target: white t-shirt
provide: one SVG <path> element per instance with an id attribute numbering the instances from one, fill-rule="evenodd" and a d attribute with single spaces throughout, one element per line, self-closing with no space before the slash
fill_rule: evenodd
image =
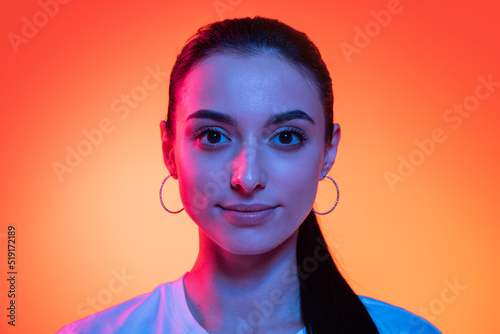
<path id="1" fill-rule="evenodd" d="M 57 334 L 89 333 L 94 334 L 121 333 L 136 333 L 203 334 L 209 334 L 195 319 L 190 312 L 185 296 L 183 280 L 186 273 L 177 280 L 159 285 L 152 292 L 135 297 L 119 304 L 64 326 Z M 441 334 L 436 328 L 425 320 L 401 308 L 367 297 L 359 296 L 371 316 L 381 334 L 408 334 L 412 333 L 425 334 Z M 234 334 L 250 334 L 252 328 L 248 321 L 242 319 Z M 306 334 L 305 327 L 296 334 Z"/>

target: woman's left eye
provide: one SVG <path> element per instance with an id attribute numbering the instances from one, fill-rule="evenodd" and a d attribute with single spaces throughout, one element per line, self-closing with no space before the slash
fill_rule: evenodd
<path id="1" fill-rule="evenodd" d="M 307 137 L 304 132 L 298 129 L 284 129 L 275 135 L 270 141 L 281 146 L 285 146 L 290 147 L 300 146 L 303 142 L 307 140 Z"/>

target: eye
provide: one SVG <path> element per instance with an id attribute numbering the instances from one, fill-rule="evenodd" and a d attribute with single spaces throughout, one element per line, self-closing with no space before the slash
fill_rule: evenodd
<path id="1" fill-rule="evenodd" d="M 286 128 L 279 131 L 276 135 L 271 138 L 271 143 L 276 144 L 281 147 L 287 149 L 291 149 L 300 147 L 308 138 L 305 133 L 301 130 L 296 128 Z"/>
<path id="2" fill-rule="evenodd" d="M 205 127 L 195 132 L 194 136 L 201 144 L 209 148 L 213 148 L 222 144 L 231 142 L 231 140 L 225 135 L 221 133 L 220 129 L 216 128 L 209 127 Z"/>

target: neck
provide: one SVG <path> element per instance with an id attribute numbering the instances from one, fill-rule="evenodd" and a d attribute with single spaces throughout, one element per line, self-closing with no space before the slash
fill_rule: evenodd
<path id="1" fill-rule="evenodd" d="M 298 287 L 299 282 L 296 270 L 296 257 L 297 231 L 280 245 L 274 249 L 263 254 L 249 255 L 233 254 L 223 250 L 218 246 L 200 230 L 200 251 L 192 270 L 186 274 L 184 281 L 187 302 L 191 312 L 197 321 L 208 331 L 212 333 L 237 332 L 236 329 L 251 326 L 257 332 L 264 332 L 283 331 L 287 326 L 290 333 L 295 333 L 303 327 L 300 312 L 300 296 Z"/>

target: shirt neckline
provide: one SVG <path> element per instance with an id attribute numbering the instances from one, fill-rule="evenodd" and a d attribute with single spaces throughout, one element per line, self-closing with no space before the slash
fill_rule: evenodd
<path id="1" fill-rule="evenodd" d="M 173 300 L 175 301 L 174 312 L 176 319 L 178 323 L 184 330 L 189 331 L 194 331 L 197 333 L 209 334 L 197 321 L 191 313 L 187 304 L 184 283 L 184 278 L 187 273 L 186 271 L 180 278 L 172 283 L 172 290 Z M 306 334 L 305 327 L 304 327 L 295 334 Z"/>

